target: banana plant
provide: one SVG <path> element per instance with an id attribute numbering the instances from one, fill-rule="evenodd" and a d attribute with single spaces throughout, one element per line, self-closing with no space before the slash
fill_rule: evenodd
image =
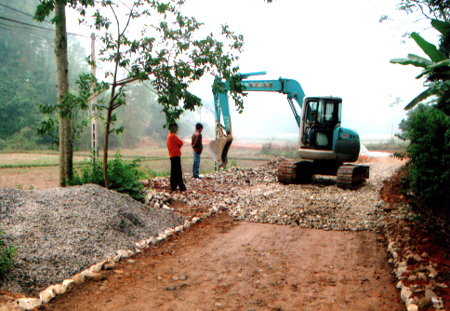
<path id="1" fill-rule="evenodd" d="M 415 78 L 418 79 L 426 76 L 429 83 L 427 83 L 428 88 L 413 99 L 404 109 L 409 110 L 413 108 L 418 104 L 428 98 L 434 96 L 438 97 L 437 104 L 438 108 L 442 107 L 450 101 L 450 58 L 442 52 L 434 45 L 428 42 L 417 33 L 414 32 L 410 35 L 429 58 L 429 59 L 409 53 L 406 59 L 391 59 L 390 62 L 394 64 L 409 65 L 423 68 L 423 71 Z M 431 25 L 444 36 L 450 35 L 450 23 L 438 20 L 432 20 Z M 440 78 L 435 80 L 432 76 L 437 73 L 441 74 L 444 73 L 444 78 Z"/>

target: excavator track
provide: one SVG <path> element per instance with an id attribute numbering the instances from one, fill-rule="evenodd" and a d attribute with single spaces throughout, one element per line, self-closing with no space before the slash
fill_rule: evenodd
<path id="1" fill-rule="evenodd" d="M 354 190 L 364 185 L 365 184 L 365 180 L 369 178 L 369 166 L 361 165 L 350 165 L 346 164 L 348 165 L 343 165 L 338 168 L 337 175 L 337 186 L 344 189 L 350 189 Z"/>
<path id="2" fill-rule="evenodd" d="M 290 161 L 284 161 L 278 164 L 278 181 L 285 184 L 302 183 L 309 182 L 314 174 L 314 162 L 310 161 L 302 161 L 298 162 Z"/>

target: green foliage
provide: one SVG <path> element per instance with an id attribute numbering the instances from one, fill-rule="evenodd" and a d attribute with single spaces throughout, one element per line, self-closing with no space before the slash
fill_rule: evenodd
<path id="1" fill-rule="evenodd" d="M 6 139 L 18 132 L 25 127 L 33 127 L 41 120 L 38 111 L 34 105 L 36 101 L 47 100 L 56 97 L 54 64 L 49 60 L 53 53 L 49 43 L 48 46 L 44 37 L 32 34 L 21 28 L 2 24 L 2 30 L 0 34 L 0 112 L 0 139 Z M 21 14 L 5 7 L 0 7 L 0 16 L 6 16 L 12 19 L 29 23 Z M 33 6 L 37 4 L 38 0 L 16 0 L 13 5 L 20 7 L 22 11 L 32 12 Z"/>
<path id="2" fill-rule="evenodd" d="M 118 152 L 112 162 L 112 165 L 108 165 L 108 173 L 110 181 L 109 189 L 117 191 L 123 193 L 128 194 L 134 198 L 139 200 L 143 200 L 143 184 L 138 180 L 141 174 L 138 169 L 140 160 L 138 159 L 132 161 L 132 163 L 125 163 Z"/>
<path id="3" fill-rule="evenodd" d="M 390 63 L 405 65 L 412 65 L 423 69 L 422 73 L 416 77 L 418 79 L 423 77 L 427 77 L 428 88 L 411 101 L 405 108 L 407 110 L 411 109 L 428 98 L 436 96 L 438 98 L 437 107 L 450 115 L 450 60 L 447 53 L 443 52 L 434 45 L 428 42 L 416 33 L 412 33 L 411 36 L 423 51 L 430 59 L 428 59 L 409 53 L 406 59 L 392 59 Z M 437 20 L 432 20 L 432 26 L 442 33 L 442 39 L 450 38 L 450 23 Z"/>
<path id="4" fill-rule="evenodd" d="M 150 168 L 146 169 L 141 170 L 141 172 L 140 176 L 142 179 L 146 179 L 158 177 L 163 177 L 170 176 L 170 171 L 164 171 L 160 173 Z"/>
<path id="5" fill-rule="evenodd" d="M 229 167 L 238 167 L 237 160 L 235 159 L 230 159 Z"/>
<path id="6" fill-rule="evenodd" d="M 36 103 L 55 104 L 57 95 L 55 86 L 56 82 L 56 73 L 55 58 L 53 48 L 54 43 L 50 32 L 35 28 L 24 26 L 16 27 L 17 24 L 5 22 L 0 33 L 0 112 L 0 139 L 4 140 L 6 145 L 3 149 L 17 149 L 16 140 L 29 140 L 28 136 L 19 137 L 24 133 L 22 129 L 27 128 L 34 130 L 42 120 Z M 40 25 L 19 11 L 32 14 L 40 2 L 36 0 L 16 0 L 7 5 L 20 10 L 16 11 L 0 5 L 0 16 L 6 16 L 10 19 L 46 28 L 52 27 L 47 24 Z M 80 43 L 74 39 L 69 38 L 69 63 L 70 67 L 69 74 L 71 84 L 85 66 L 81 60 L 85 58 Z M 31 141 L 38 145 L 43 145 L 46 149 L 52 140 L 42 139 L 33 133 Z M 14 140 L 9 139 L 15 134 Z"/>
<path id="7" fill-rule="evenodd" d="M 21 129 L 20 132 L 16 132 L 5 140 L 0 140 L 0 150 L 5 151 L 20 151 L 43 150 L 48 148 L 49 142 L 47 138 L 38 137 L 35 133 L 33 129 L 27 126 Z"/>
<path id="8" fill-rule="evenodd" d="M 399 137 L 405 140 L 410 140 L 411 144 L 406 151 L 406 155 L 409 159 L 409 166 L 412 190 L 426 203 L 441 208 L 448 208 L 450 200 L 450 193 L 447 188 L 450 183 L 450 117 L 435 107 L 421 104 L 410 113 L 407 120 L 402 121 L 401 127 L 402 133 Z"/>
<path id="9" fill-rule="evenodd" d="M 109 99 L 96 107 L 105 113 L 104 152 L 103 164 L 105 184 L 109 189 L 108 162 L 109 137 L 111 133 L 121 133 L 124 127 L 116 126 L 117 116 L 114 111 L 118 108 L 126 104 L 125 98 L 127 85 L 135 81 L 152 80 L 153 87 L 166 118 L 165 126 L 172 123 L 179 118 L 184 111 L 192 111 L 201 106 L 201 99 L 189 91 L 189 86 L 207 73 L 217 74 L 228 80 L 238 71 L 238 67 L 233 67 L 233 63 L 239 59 L 233 53 L 242 51 L 243 37 L 230 30 L 228 25 L 222 25 L 222 35 L 228 45 L 216 40 L 212 33 L 204 38 L 198 38 L 197 33 L 202 24 L 192 17 L 182 16 L 180 9 L 185 0 L 160 1 L 156 0 L 135 0 L 130 8 L 120 0 L 101 0 L 95 2 L 91 0 L 41 0 L 35 14 L 35 19 L 41 21 L 55 10 L 55 2 L 64 3 L 78 10 L 81 16 L 80 22 L 93 26 L 103 35 L 99 38 L 103 45 L 99 52 L 101 56 L 99 60 L 105 68 L 109 69 L 105 74 L 106 82 L 95 83 L 95 88 L 102 83 L 109 88 Z M 147 21 L 139 33 L 128 31 L 130 24 L 138 18 Z M 95 11 L 90 20 L 85 15 L 87 7 L 94 7 Z M 231 88 L 231 93 L 234 99 L 239 102 L 240 93 Z M 52 23 L 59 23 L 65 16 L 54 16 Z M 110 20 L 106 12 L 112 13 L 114 20 Z M 59 109 L 59 113 L 65 113 L 64 109 Z M 118 23 L 123 18 L 126 23 Z M 124 78 L 123 71 L 128 73 Z"/>
<path id="10" fill-rule="evenodd" d="M 12 262 L 12 258 L 14 255 L 17 248 L 15 247 L 5 245 L 5 243 L 2 239 L 4 232 L 0 230 L 0 279 L 2 279 L 6 273 L 10 270 Z"/>
<path id="11" fill-rule="evenodd" d="M 84 127 L 88 126 L 89 120 L 87 116 L 87 111 L 89 108 L 89 101 L 91 96 L 97 96 L 108 89 L 108 85 L 104 83 L 97 83 L 97 79 L 91 74 L 81 73 L 76 83 L 79 89 L 77 94 L 68 93 L 63 96 L 62 100 L 55 104 L 40 104 L 38 105 L 40 113 L 50 116 L 45 120 L 41 121 L 40 127 L 37 128 L 36 133 L 43 136 L 48 136 L 52 138 L 52 149 L 57 149 L 59 146 L 59 135 L 58 120 L 59 116 L 72 119 L 72 137 L 74 141 L 78 140 L 81 136 Z M 96 86 L 92 89 L 93 84 Z"/>
<path id="12" fill-rule="evenodd" d="M 397 5 L 397 9 L 405 12 L 409 14 L 416 12 L 420 12 L 423 16 L 429 19 L 433 18 L 446 20 L 450 13 L 450 2 L 447 0 L 400 0 Z"/>
<path id="13" fill-rule="evenodd" d="M 142 191 L 143 189 L 143 185 L 139 180 L 142 174 L 139 169 L 139 159 L 134 160 L 130 163 L 125 162 L 119 152 L 117 152 L 113 160 L 108 162 L 108 174 L 110 181 L 109 189 L 122 193 L 127 194 L 137 200 L 142 200 L 144 195 Z M 103 168 L 101 161 L 96 160 L 94 156 L 91 156 L 90 160 L 85 162 L 82 166 L 80 173 L 74 171 L 74 176 L 69 182 L 70 185 L 79 185 L 91 183 L 105 187 L 105 183 L 104 179 Z"/>

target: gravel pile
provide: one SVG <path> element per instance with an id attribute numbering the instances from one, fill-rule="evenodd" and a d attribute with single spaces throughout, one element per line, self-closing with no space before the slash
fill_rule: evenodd
<path id="1" fill-rule="evenodd" d="M 29 294 L 50 284 L 55 284 L 76 274 L 94 264 L 116 254 L 118 249 L 134 249 L 136 242 L 156 235 L 168 228 L 173 228 L 184 223 L 184 218 L 169 211 L 155 209 L 140 203 L 129 197 L 96 185 L 86 185 L 82 186 L 34 191 L 0 188 L 0 228 L 5 233 L 3 240 L 6 244 L 18 247 L 13 260 L 13 267 L 4 280 L 0 288 L 22 293 Z"/>

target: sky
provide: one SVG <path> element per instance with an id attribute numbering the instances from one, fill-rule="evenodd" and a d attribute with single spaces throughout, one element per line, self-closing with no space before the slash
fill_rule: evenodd
<path id="1" fill-rule="evenodd" d="M 266 75 L 252 77 L 256 79 L 276 79 L 280 77 L 297 80 L 301 85 L 307 96 L 335 96 L 343 98 L 343 115 L 342 126 L 355 130 L 363 137 L 382 135 L 389 136 L 394 126 L 394 132 L 398 132 L 398 123 L 405 117 L 404 106 L 424 89 L 422 80 L 415 79 L 421 70 L 415 67 L 390 64 L 389 59 L 404 58 L 410 53 L 425 56 L 412 39 L 401 37 L 407 31 L 421 31 L 421 35 L 437 45 L 437 35 L 433 29 L 424 30 L 430 25 L 428 20 L 417 21 L 417 16 L 410 16 L 395 10 L 398 0 L 328 0 L 316 1 L 294 0 L 275 0 L 270 5 L 262 0 L 187 0 L 181 11 L 185 16 L 192 16 L 205 24 L 202 28 L 205 34 L 213 33 L 220 34 L 220 24 L 228 24 L 233 31 L 244 36 L 244 50 L 238 63 L 241 73 L 267 71 Z M 238 137 L 279 137 L 289 135 L 298 135 L 298 128 L 285 96 L 277 93 L 250 92 L 244 101 L 244 112 L 240 115 L 233 111 L 232 116 L 233 136 Z M 211 85 L 214 77 L 207 75 L 190 90 L 205 101 L 212 101 Z M 202 109 L 199 118 L 204 122 L 214 122 L 214 118 Z M 395 107 L 388 106 L 399 96 L 403 102 Z M 393 21 L 379 22 L 381 15 L 389 15 Z"/>

